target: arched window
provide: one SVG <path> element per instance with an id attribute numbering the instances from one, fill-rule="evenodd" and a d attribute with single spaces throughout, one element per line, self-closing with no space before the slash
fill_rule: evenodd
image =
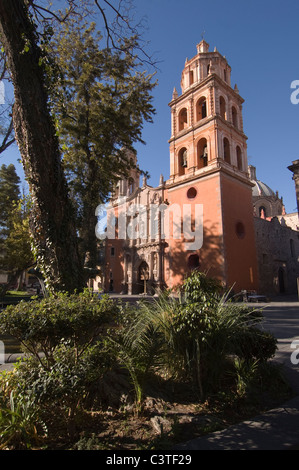
<path id="1" fill-rule="evenodd" d="M 227 138 L 224 138 L 223 140 L 223 144 L 224 158 L 225 162 L 230 163 L 231 163 L 230 156 L 230 146 L 229 142 Z"/>
<path id="2" fill-rule="evenodd" d="M 267 212 L 265 207 L 264 206 L 260 206 L 259 209 L 259 217 L 264 218 L 268 217 L 267 216 Z"/>
<path id="3" fill-rule="evenodd" d="M 238 114 L 236 109 L 233 105 L 232 110 L 232 122 L 235 127 L 238 128 Z"/>
<path id="4" fill-rule="evenodd" d="M 204 96 L 197 101 L 196 108 L 196 121 L 199 121 L 207 116 L 207 106 L 206 99 Z"/>
<path id="5" fill-rule="evenodd" d="M 130 196 L 134 191 L 135 189 L 134 179 L 133 178 L 129 178 L 128 183 L 128 190 Z"/>
<path id="6" fill-rule="evenodd" d="M 236 147 L 237 164 L 237 168 L 241 171 L 243 170 L 242 158 L 242 154 L 241 150 L 239 146 Z"/>
<path id="7" fill-rule="evenodd" d="M 222 95 L 221 97 L 220 95 L 220 116 L 224 119 L 226 119 L 226 105 L 225 100 Z"/>
<path id="8" fill-rule="evenodd" d="M 208 153 L 207 142 L 206 138 L 201 138 L 203 139 L 200 139 L 197 145 L 197 164 L 198 168 L 202 168 L 208 165 Z"/>
<path id="9" fill-rule="evenodd" d="M 187 115 L 187 110 L 188 109 L 184 108 L 179 112 L 179 118 L 178 116 L 179 122 L 179 131 L 180 131 L 184 130 L 187 126 L 187 120 L 188 122 Z"/>
<path id="10" fill-rule="evenodd" d="M 184 146 L 182 149 L 180 149 L 178 156 L 178 169 L 179 175 L 183 175 L 187 172 L 186 171 L 188 165 L 187 150 Z"/>

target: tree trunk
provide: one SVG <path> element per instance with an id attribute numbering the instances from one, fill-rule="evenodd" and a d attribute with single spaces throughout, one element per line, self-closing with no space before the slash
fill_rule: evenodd
<path id="1" fill-rule="evenodd" d="M 24 169 L 33 201 L 33 208 L 31 216 L 31 229 L 34 239 L 38 264 L 41 268 L 48 288 L 53 291 L 64 290 L 70 292 L 83 287 L 83 271 L 78 252 L 74 214 L 68 194 L 68 190 L 62 166 L 58 140 L 48 104 L 48 96 L 46 82 L 46 75 L 34 26 L 29 18 L 28 11 L 23 0 L 0 0 L 0 32 L 13 82 L 15 100 L 13 116 L 16 139 L 20 150 Z"/>

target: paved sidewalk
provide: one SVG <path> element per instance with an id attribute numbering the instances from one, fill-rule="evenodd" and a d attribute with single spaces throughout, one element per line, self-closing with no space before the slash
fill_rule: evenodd
<path id="1" fill-rule="evenodd" d="M 281 406 L 255 418 L 230 427 L 222 431 L 215 432 L 201 438 L 194 439 L 182 444 L 175 446 L 174 450 L 284 450 L 299 449 L 299 396 L 298 396 Z"/>
<path id="2" fill-rule="evenodd" d="M 203 437 L 194 439 L 176 446 L 174 450 L 295 450 L 299 450 L 299 364 L 291 364 L 291 354 L 295 350 L 291 347 L 293 340 L 299 340 L 299 302 L 283 300 L 266 304 L 258 304 L 256 308 L 263 308 L 264 316 L 263 328 L 273 333 L 278 341 L 278 350 L 274 360 L 285 366 L 285 376 L 297 396 L 281 406 L 254 418 L 232 426 L 222 431 L 214 432 Z M 299 358 L 299 351 L 297 357 Z"/>

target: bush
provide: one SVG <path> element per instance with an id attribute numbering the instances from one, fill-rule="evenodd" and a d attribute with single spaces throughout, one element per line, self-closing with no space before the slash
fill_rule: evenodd
<path id="1" fill-rule="evenodd" d="M 249 361 L 253 359 L 263 362 L 268 360 L 274 356 L 277 348 L 277 341 L 275 337 L 270 333 L 262 330 L 254 326 L 244 329 L 240 329 L 237 334 L 232 340 L 232 345 L 231 350 L 233 354 L 246 361 Z"/>
<path id="2" fill-rule="evenodd" d="M 22 301 L 15 306 L 9 306 L 0 313 L 0 333 L 9 335 L 15 338 L 21 343 L 25 350 L 36 357 L 45 368 L 50 368 L 55 361 L 53 355 L 56 349 L 62 343 L 69 341 L 72 345 L 78 357 L 83 353 L 85 348 L 103 334 L 109 323 L 113 322 L 118 312 L 118 308 L 112 300 L 105 296 L 100 300 L 87 289 L 83 293 L 70 295 L 61 293 L 55 296 L 29 302 Z"/>
<path id="3" fill-rule="evenodd" d="M 114 302 L 107 297 L 100 299 L 86 291 L 81 294 L 74 295 L 61 294 L 41 300 L 27 303 L 21 302 L 16 306 L 10 306 L 0 314 L 0 331 L 15 337 L 23 346 L 26 352 L 30 354 L 17 365 L 10 381 L 11 388 L 19 395 L 25 397 L 31 394 L 37 407 L 49 405 L 53 406 L 58 405 L 68 417 L 69 430 L 72 434 L 75 415 L 78 408 L 90 394 L 96 382 L 100 380 L 104 373 L 110 366 L 112 361 L 105 345 L 107 329 L 115 320 L 118 310 Z"/>
<path id="4" fill-rule="evenodd" d="M 158 369 L 177 378 L 191 379 L 197 385 L 201 398 L 220 387 L 222 379 L 227 372 L 231 355 L 246 360 L 248 364 L 254 361 L 265 361 L 274 355 L 276 348 L 276 340 L 270 333 L 264 332 L 257 326 L 262 318 L 259 312 L 255 312 L 248 308 L 228 301 L 226 295 L 221 295 L 221 289 L 218 282 L 208 278 L 205 274 L 195 271 L 184 283 L 180 296 L 176 298 L 172 297 L 168 291 L 163 292 L 159 298 L 149 302 L 145 301 L 140 303 L 136 313 L 120 332 L 121 339 L 120 343 L 124 365 L 128 368 L 135 382 L 139 401 L 141 397 L 140 389 L 142 380 L 146 379 L 145 371 Z"/>

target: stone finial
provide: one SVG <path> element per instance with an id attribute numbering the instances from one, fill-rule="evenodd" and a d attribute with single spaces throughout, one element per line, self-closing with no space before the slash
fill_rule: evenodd
<path id="1" fill-rule="evenodd" d="M 295 183 L 295 187 L 297 203 L 297 207 L 298 217 L 299 215 L 299 159 L 292 161 L 292 165 L 291 165 L 287 167 L 293 174 L 293 179 Z"/>
<path id="2" fill-rule="evenodd" d="M 177 99 L 178 97 L 178 93 L 176 89 L 176 87 L 174 87 L 172 98 L 173 99 Z"/>
<path id="3" fill-rule="evenodd" d="M 239 88 L 238 90 L 237 84 L 235 84 L 234 89 L 235 92 L 239 94 Z"/>
<path id="4" fill-rule="evenodd" d="M 249 179 L 252 181 L 256 181 L 257 177 L 256 179 L 256 167 L 252 165 L 249 165 L 248 167 L 248 171 Z"/>
<path id="5" fill-rule="evenodd" d="M 164 182 L 164 179 L 162 174 L 160 175 L 159 186 L 162 186 Z"/>
<path id="6" fill-rule="evenodd" d="M 205 53 L 209 52 L 209 44 L 203 39 L 197 46 L 197 53 Z"/>

